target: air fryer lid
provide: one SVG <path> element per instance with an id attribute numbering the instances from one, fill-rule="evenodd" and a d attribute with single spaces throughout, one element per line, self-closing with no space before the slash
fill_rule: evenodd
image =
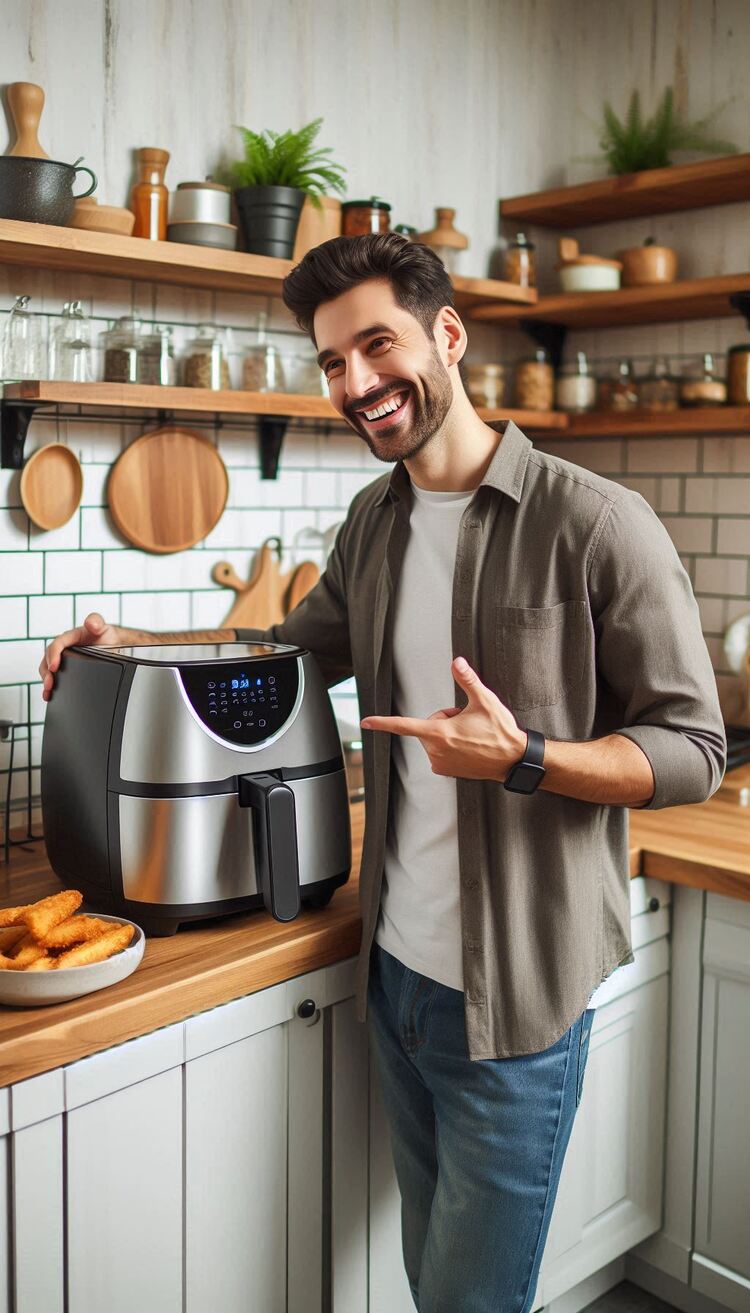
<path id="1" fill-rule="evenodd" d="M 218 644 L 191 643 L 168 645 L 121 645 L 109 647 L 97 645 L 78 649 L 92 655 L 136 662 L 140 664 L 179 667 L 191 664 L 233 661 L 245 661 L 253 659 L 283 658 L 302 655 L 303 649 L 291 645 L 256 642 L 229 642 Z"/>

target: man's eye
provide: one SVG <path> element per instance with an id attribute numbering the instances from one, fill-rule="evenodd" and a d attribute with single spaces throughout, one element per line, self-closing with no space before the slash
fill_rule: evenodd
<path id="1" fill-rule="evenodd" d="M 370 349 L 377 348 L 385 344 L 386 347 L 390 346 L 390 338 L 375 338 L 370 344 Z"/>
<path id="2" fill-rule="evenodd" d="M 334 373 L 342 367 L 342 360 L 334 360 L 328 362 L 325 367 L 325 374 L 327 378 L 332 377 Z"/>

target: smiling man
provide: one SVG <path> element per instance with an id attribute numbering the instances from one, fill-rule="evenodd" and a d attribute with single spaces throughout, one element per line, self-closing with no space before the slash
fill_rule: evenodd
<path id="1" fill-rule="evenodd" d="M 631 962 L 627 809 L 703 801 L 719 786 L 727 747 L 713 675 L 688 577 L 664 528 L 641 496 L 567 461 L 539 453 L 512 422 L 501 435 L 481 421 L 466 397 L 459 369 L 468 341 L 443 264 L 428 248 L 388 234 L 330 241 L 310 252 L 284 282 L 284 300 L 315 343 L 335 407 L 377 458 L 394 467 L 355 496 L 319 583 L 281 625 L 237 634 L 296 644 L 313 651 L 329 686 L 355 674 L 363 717 L 367 819 L 360 878 L 363 941 L 357 970 L 360 1017 L 367 1013 L 389 1121 L 400 1192 L 405 1267 L 419 1313 L 525 1313 L 531 1307 L 564 1157 L 581 1094 L 597 986 L 620 965 Z M 165 635 L 135 635 L 94 616 L 50 645 L 40 671 L 49 698 L 63 647 L 73 642 L 165 641 Z M 235 637 L 227 630 L 202 636 L 207 641 Z"/>

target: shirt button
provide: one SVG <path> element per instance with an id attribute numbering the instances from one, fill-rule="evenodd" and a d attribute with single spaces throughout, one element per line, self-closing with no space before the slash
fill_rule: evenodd
<path id="1" fill-rule="evenodd" d="M 472 953 L 479 951 L 481 947 L 480 941 L 468 938 L 464 942 L 467 950 Z"/>
<path id="2" fill-rule="evenodd" d="M 479 880 L 475 877 L 471 877 L 466 880 L 466 889 L 474 891 L 479 888 Z"/>
<path id="3" fill-rule="evenodd" d="M 471 989 L 466 989 L 466 998 L 469 1003 L 480 1005 L 485 1003 L 485 996 Z"/>

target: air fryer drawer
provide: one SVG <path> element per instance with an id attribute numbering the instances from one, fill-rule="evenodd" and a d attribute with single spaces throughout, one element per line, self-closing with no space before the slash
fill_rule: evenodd
<path id="1" fill-rule="evenodd" d="M 257 893 L 253 837 L 253 809 L 239 806 L 236 793 L 183 798 L 146 798 L 123 795 L 119 796 L 119 823 L 123 894 L 129 900 L 150 904 L 191 905 L 252 896 Z M 352 859 L 345 771 L 340 771 L 288 782 L 295 795 L 300 886 L 312 884 L 348 871 Z"/>

